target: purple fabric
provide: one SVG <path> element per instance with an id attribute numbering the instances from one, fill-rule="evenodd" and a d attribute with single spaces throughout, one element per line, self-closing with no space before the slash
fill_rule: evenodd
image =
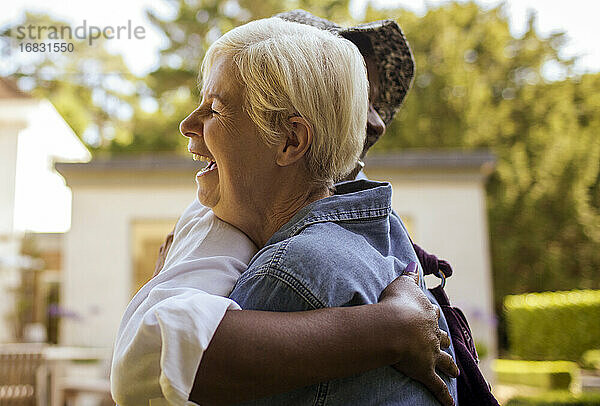
<path id="1" fill-rule="evenodd" d="M 430 290 L 440 305 L 448 324 L 456 358 L 456 362 L 460 372 L 457 382 L 458 402 L 460 406 L 479 405 L 483 406 L 487 405 L 500 406 L 491 392 L 490 386 L 485 379 L 478 366 L 479 361 L 471 331 L 466 318 L 459 308 L 451 306 L 449 299 L 442 287 L 439 286 Z M 425 275 L 431 274 L 438 275 L 440 270 L 448 277 L 453 274 L 452 268 L 447 261 L 438 259 L 435 255 L 429 254 L 413 242 L 413 246 L 421 264 Z"/>
<path id="2" fill-rule="evenodd" d="M 413 242 L 413 246 L 419 260 L 421 264 L 425 275 L 433 274 L 439 277 L 438 272 L 441 271 L 444 273 L 445 277 L 449 277 L 453 274 L 453 270 L 450 264 L 446 260 L 440 259 L 436 256 L 428 253 L 419 246 Z"/>

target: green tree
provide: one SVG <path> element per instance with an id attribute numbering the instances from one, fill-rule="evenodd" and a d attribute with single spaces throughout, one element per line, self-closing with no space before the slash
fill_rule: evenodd
<path id="1" fill-rule="evenodd" d="M 60 52 L 29 52 L 22 50 L 20 45 L 49 43 L 50 29 L 38 31 L 38 27 L 63 27 L 70 26 L 67 22 L 53 19 L 45 14 L 25 13 L 24 19 L 0 29 L 0 54 L 4 57 L 0 75 L 16 79 L 19 86 L 33 95 L 50 100 L 72 128 L 92 150 L 96 151 L 107 147 L 113 139 L 127 138 L 131 127 L 131 119 L 138 103 L 138 96 L 148 91 L 145 83 L 130 72 L 119 55 L 115 55 L 105 50 L 106 41 L 100 38 L 90 45 L 86 40 L 65 37 L 62 41 L 72 46 L 72 51 Z M 19 38 L 19 27 L 23 27 L 21 33 L 25 33 L 25 38 Z M 30 26 L 34 28 L 30 35 L 28 30 Z"/>
<path id="2" fill-rule="evenodd" d="M 489 148 L 498 156 L 497 168 L 487 186 L 495 295 L 497 312 L 501 314 L 502 299 L 506 294 L 539 291 L 600 287 L 600 139 L 598 135 L 600 128 L 600 74 L 574 75 L 572 71 L 573 60 L 562 59 L 559 54 L 565 42 L 565 33 L 556 33 L 541 39 L 534 29 L 535 15 L 530 16 L 526 33 L 520 38 L 512 37 L 502 6 L 485 11 L 473 3 L 454 3 L 430 10 L 421 18 L 402 10 L 368 10 L 366 20 L 395 17 L 404 29 L 416 58 L 416 78 L 406 103 L 384 138 L 374 149 L 379 151 L 409 148 L 455 148 L 470 149 Z M 565 80 L 545 81 L 542 73 L 549 64 L 565 73 Z"/>

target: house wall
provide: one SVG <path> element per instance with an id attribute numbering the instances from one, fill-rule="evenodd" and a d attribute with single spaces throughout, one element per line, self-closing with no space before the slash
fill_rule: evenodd
<path id="1" fill-rule="evenodd" d="M 0 217 L 0 236 L 6 236 L 12 234 L 13 229 L 15 194 L 15 184 L 18 135 L 19 127 L 0 122 Z"/>
<path id="2" fill-rule="evenodd" d="M 49 232 L 65 232 L 69 227 L 71 209 L 70 205 L 71 199 L 70 190 L 64 185 L 64 179 L 54 170 L 53 161 L 72 162 L 88 162 L 91 158 L 90 153 L 52 105 L 47 100 L 42 100 L 36 105 L 28 124 L 19 134 L 16 168 L 16 177 L 14 223 L 14 229 L 22 231 Z"/>
<path id="3" fill-rule="evenodd" d="M 17 169 L 17 159 L 19 132 L 28 126 L 29 122 L 29 117 L 37 106 L 37 102 L 28 98 L 24 99 L 2 98 L 0 101 L 0 236 L 11 235 L 14 231 L 14 218 L 15 192 Z"/>
<path id="4" fill-rule="evenodd" d="M 16 107 L 8 100 L 0 100 L 0 258 L 13 259 L 19 254 L 20 246 L 20 235 L 15 233 L 14 224 L 17 157 L 18 133 L 27 125 L 24 116 L 24 108 L 21 104 L 26 105 L 26 103 L 14 103 Z M 15 312 L 15 288 L 19 286 L 20 280 L 20 273 L 15 266 L 0 266 L 0 343 L 13 341 L 15 336 L 14 322 Z"/>
<path id="5" fill-rule="evenodd" d="M 192 180 L 189 186 L 108 186 L 73 186 L 72 223 L 70 231 L 66 234 L 63 281 L 62 286 L 62 307 L 71 315 L 62 319 L 60 339 L 61 344 L 112 347 L 121 316 L 132 296 L 133 268 L 131 230 L 133 222 L 142 219 L 171 219 L 173 223 L 194 197 L 194 185 Z"/>

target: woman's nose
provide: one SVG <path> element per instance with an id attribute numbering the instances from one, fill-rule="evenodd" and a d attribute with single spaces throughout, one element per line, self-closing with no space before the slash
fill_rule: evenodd
<path id="1" fill-rule="evenodd" d="M 189 137 L 202 135 L 202 122 L 197 114 L 199 110 L 195 110 L 181 122 L 179 127 L 180 133 L 184 136 Z"/>
<path id="2" fill-rule="evenodd" d="M 374 135 L 377 137 L 379 137 L 385 132 L 386 128 L 385 124 L 380 116 L 371 103 L 369 107 L 367 119 L 367 133 L 370 135 Z"/>

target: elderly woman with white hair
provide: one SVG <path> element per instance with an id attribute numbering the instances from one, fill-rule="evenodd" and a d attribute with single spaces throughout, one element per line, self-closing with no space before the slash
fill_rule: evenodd
<path id="1" fill-rule="evenodd" d="M 202 102 L 181 124 L 181 131 L 189 140 L 189 151 L 210 163 L 196 175 L 199 202 L 212 210 L 216 216 L 240 230 L 260 249 L 230 295 L 242 308 L 272 311 L 297 311 L 375 303 L 385 287 L 400 275 L 409 262 L 418 262 L 405 227 L 391 209 L 391 185 L 363 180 L 332 185 L 353 170 L 363 147 L 368 105 L 368 81 L 361 53 L 349 41 L 322 30 L 273 18 L 252 22 L 230 31 L 212 45 L 204 58 Z M 344 404 L 437 404 L 434 396 L 423 386 L 389 367 L 383 367 L 349 378 L 333 380 L 256 401 L 252 404 Z M 450 378 L 442 374 L 455 399 L 455 386 Z"/>
<path id="2" fill-rule="evenodd" d="M 290 298 L 290 305 L 275 306 L 272 302 L 250 304 L 245 293 L 241 299 L 248 308 L 271 308 L 285 312 L 245 310 L 226 297 L 250 261 L 260 246 L 260 256 L 278 242 L 276 228 L 322 203 L 338 199 L 330 185 L 354 162 L 355 168 L 346 178 L 353 179 L 361 165 L 355 154 L 365 131 L 363 122 L 365 75 L 362 57 L 357 60 L 357 49 L 348 42 L 313 29 L 266 20 L 236 30 L 213 46 L 204 62 L 204 97 L 200 107 L 181 123 L 181 132 L 190 138 L 189 147 L 195 158 L 209 162 L 197 175 L 198 196 L 181 216 L 157 266 L 157 274 L 135 295 L 124 314 L 115 344 L 111 377 L 113 398 L 121 405 L 187 404 L 188 400 L 202 404 L 224 404 L 262 397 L 341 377 L 350 376 L 389 364 L 426 386 L 444 406 L 453 404 L 454 381 L 440 380 L 443 373 L 454 375 L 458 372 L 450 356 L 439 349 L 450 345 L 444 321 L 417 285 L 416 262 L 411 262 L 406 270 L 412 278 L 398 277 L 380 294 L 377 304 L 349 305 L 372 302 L 389 277 L 398 274 L 407 260 L 398 247 L 404 249 L 407 236 L 397 219 L 389 219 L 394 226 L 387 231 L 371 228 L 377 235 L 389 234 L 387 261 L 381 265 L 382 273 L 367 265 L 363 277 L 379 281 L 372 286 L 356 284 L 363 258 L 348 266 L 343 258 L 357 258 L 378 240 L 362 229 L 363 244 L 339 235 L 338 247 L 321 258 L 314 242 L 304 245 L 306 255 L 295 256 L 297 263 L 280 275 L 292 285 L 310 291 L 315 286 L 301 281 L 326 271 L 337 281 L 326 281 L 309 304 Z M 363 155 L 382 133 L 407 93 L 413 73 L 413 63 L 408 45 L 395 21 L 389 20 L 346 29 L 298 9 L 277 16 L 328 30 L 352 40 L 364 56 L 371 88 Z M 349 213 L 344 225 L 368 223 L 368 219 L 352 219 Z M 385 184 L 364 184 L 361 189 L 386 190 Z M 330 270 L 334 263 L 349 274 L 345 276 Z M 280 300 L 287 301 L 287 293 L 276 287 Z M 319 297 L 327 286 L 331 292 L 328 298 Z M 317 231 L 311 223 L 306 230 Z"/>

